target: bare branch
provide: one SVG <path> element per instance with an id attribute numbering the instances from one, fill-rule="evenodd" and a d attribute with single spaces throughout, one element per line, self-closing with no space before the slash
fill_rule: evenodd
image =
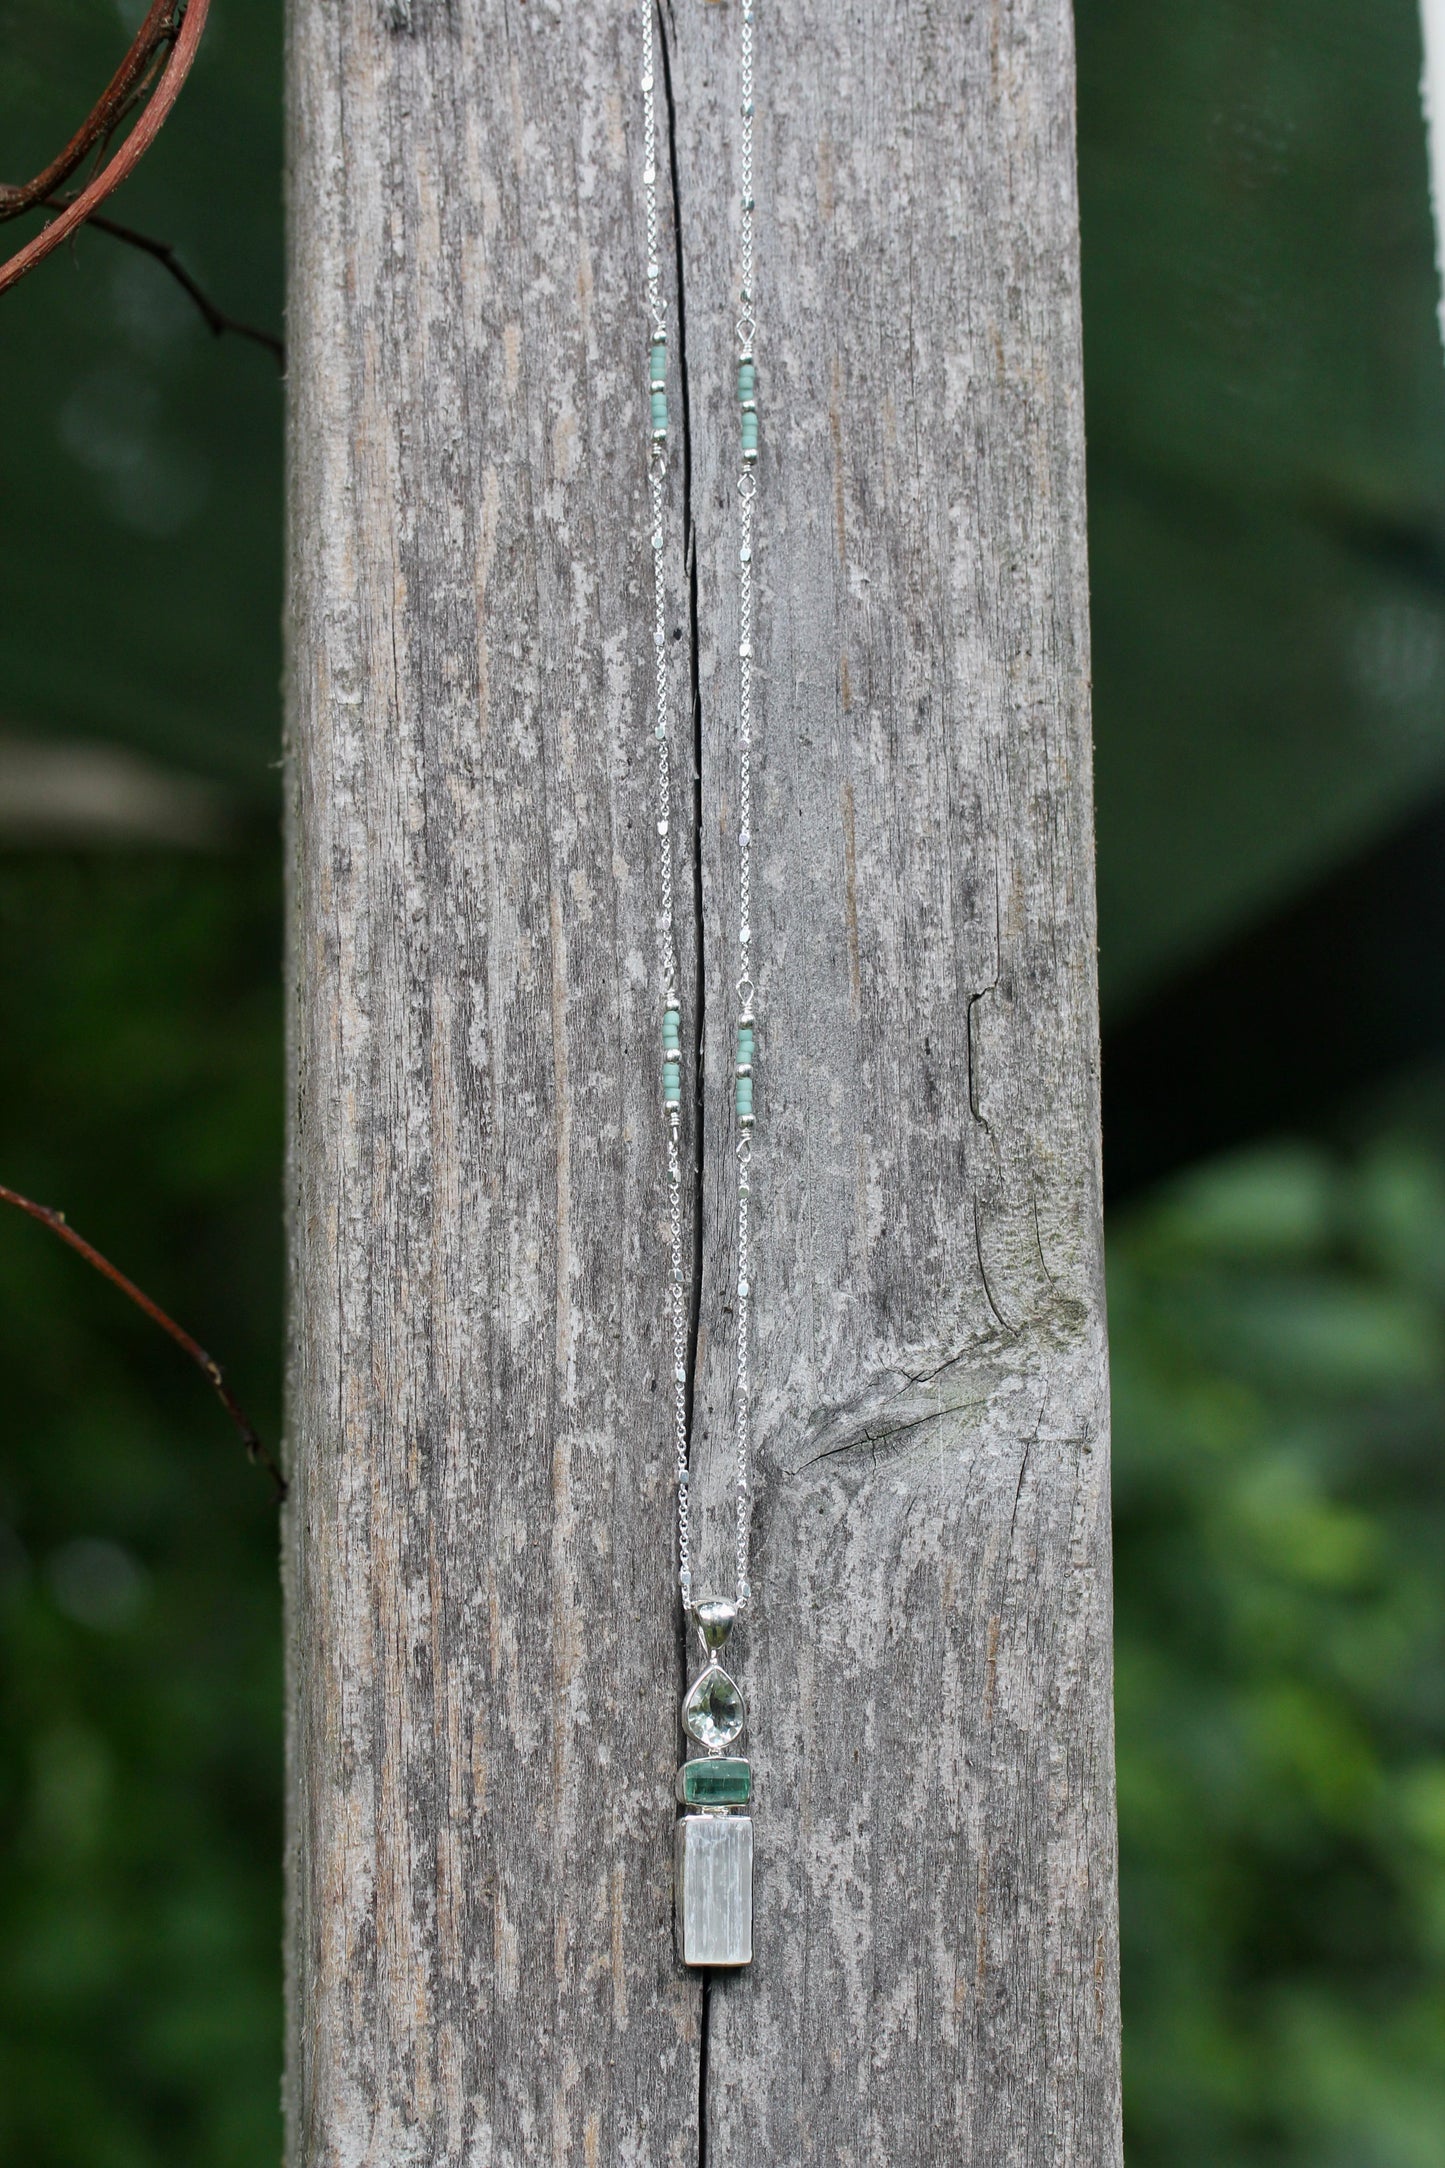
<path id="1" fill-rule="evenodd" d="M 238 1432 L 251 1462 L 261 1467 L 270 1478 L 277 1504 L 285 1500 L 288 1488 L 280 1470 L 234 1396 L 217 1361 L 160 1306 L 70 1226 L 64 1215 L 0 1184 L 0 1203 L 10 1205 L 50 1229 L 172 1338 L 206 1376 Z"/>
<path id="2" fill-rule="evenodd" d="M 132 128 L 92 178 L 33 240 L 0 266 L 0 294 L 7 290 L 92 216 L 102 202 L 130 174 L 152 144 L 176 100 L 194 58 L 207 18 L 210 0 L 154 0 L 124 62 L 101 99 L 58 159 L 28 185 L 0 192 L 0 216 L 10 217 L 42 205 L 98 145 L 103 149 L 149 86 L 149 95 Z M 156 73 L 156 62 L 164 54 L 164 64 Z"/>
<path id="3" fill-rule="evenodd" d="M 9 219 L 45 203 L 78 169 L 92 150 L 104 143 L 116 125 L 121 122 L 144 83 L 156 57 L 174 42 L 182 9 L 180 0 L 153 0 L 127 54 L 106 89 L 65 149 L 38 175 L 22 186 L 0 185 L 0 220 Z"/>

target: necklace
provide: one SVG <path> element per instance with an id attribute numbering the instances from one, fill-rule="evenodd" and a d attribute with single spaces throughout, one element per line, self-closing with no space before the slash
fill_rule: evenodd
<path id="1" fill-rule="evenodd" d="M 757 375 L 754 355 L 753 0 L 741 0 L 737 362 L 738 436 L 738 629 L 736 718 L 738 894 L 736 1035 L 733 1092 L 737 1170 L 734 1422 L 734 1594 L 693 1600 L 690 1424 L 687 1379 L 689 1301 L 683 1259 L 681 1107 L 683 1037 L 674 926 L 674 867 L 665 547 L 669 490 L 668 342 L 658 212 L 653 0 L 639 0 L 642 50 L 643 176 L 647 250 L 650 548 L 652 558 L 655 800 L 660 872 L 658 939 L 661 988 L 669 1273 L 666 1306 L 673 1370 L 671 1421 L 676 1496 L 678 1586 L 685 1617 L 700 1637 L 707 1662 L 682 1701 L 682 1727 L 701 1754 L 691 1754 L 678 1771 L 675 1878 L 678 1943 L 683 1962 L 696 1966 L 745 1966 L 752 1958 L 752 1838 L 750 1762 L 731 1752 L 746 1722 L 742 1695 L 720 1660 L 730 1632 L 752 1600 L 748 1579 L 751 1425 L 749 1231 L 756 993 L 751 968 L 753 524 L 758 450 Z"/>

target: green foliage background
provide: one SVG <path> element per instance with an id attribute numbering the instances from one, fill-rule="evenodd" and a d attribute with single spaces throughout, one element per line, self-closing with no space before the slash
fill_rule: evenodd
<path id="1" fill-rule="evenodd" d="M 1445 2121 L 1445 1086 L 1425 1075 L 1342 1113 L 1335 1134 L 1268 1139 L 1137 1204 L 1109 1230 L 1117 1429 L 1119 1735 L 1128 2145 L 1134 2168 L 1439 2168 Z M 1439 783 L 1445 766 L 1445 378 L 1435 326 L 1414 0 L 1080 0 L 1079 37 L 1104 1002 L 1114 1016 Z M 229 812 L 223 849 L 21 844 L 0 820 L 0 1179 L 57 1204 L 223 1356 L 268 1437 L 279 1433 L 281 1068 L 275 764 L 279 734 L 280 388 L 262 351 L 209 337 L 157 266 L 90 235 L 2 303 L 0 738 L 120 745 L 216 786 Z M 165 1341 L 38 1229 L 0 1221 L 0 2163 L 35 2168 L 237 2168 L 276 2157 L 279 2052 L 279 1629 L 273 1516 L 203 1387 Z M 280 325 L 279 10 L 219 1 L 196 76 L 161 146 L 126 192 L 125 216 L 164 235 L 234 314 Z M 0 96 L 7 175 L 37 168 L 105 77 L 137 7 L 94 0 L 0 1 Z"/>

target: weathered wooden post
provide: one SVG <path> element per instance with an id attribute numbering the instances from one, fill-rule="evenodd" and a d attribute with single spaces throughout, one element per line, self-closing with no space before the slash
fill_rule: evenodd
<path id="1" fill-rule="evenodd" d="M 291 2168 L 1109 2168 L 1119 2160 L 1106 1393 L 1100 1229 L 1072 43 L 1066 0 L 759 0 L 759 355 L 767 393 L 759 576 L 757 921 L 767 1060 L 757 1130 L 758 1596 L 743 1658 L 758 1776 L 756 1963 L 711 1984 L 679 1970 L 670 1923 L 677 1699 L 659 1242 L 634 10 L 598 0 L 291 0 Z M 730 635 L 727 255 L 735 1 L 663 0 L 670 119 L 667 170 L 680 235 L 698 587 L 702 905 L 678 938 L 720 1015 L 728 962 L 711 935 L 731 860 L 721 654 Z M 726 1416 L 727 1152 L 706 1130 L 730 1054 L 709 1038 L 697 1383 L 704 1457 Z"/>

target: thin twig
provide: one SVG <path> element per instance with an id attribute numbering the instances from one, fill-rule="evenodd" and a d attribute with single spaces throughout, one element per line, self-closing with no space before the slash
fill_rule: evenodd
<path id="1" fill-rule="evenodd" d="M 263 346 L 272 354 L 281 370 L 285 368 L 285 346 L 279 335 L 227 315 L 204 291 L 179 260 L 173 245 L 114 220 L 106 215 L 93 213 L 85 224 L 149 255 L 162 264 L 194 303 L 208 328 L 217 336 L 229 332 Z"/>
<path id="2" fill-rule="evenodd" d="M 124 1294 L 175 1341 L 206 1376 L 240 1435 L 249 1459 L 264 1470 L 271 1479 L 276 1503 L 284 1502 L 288 1489 L 280 1470 L 240 1406 L 225 1379 L 219 1364 L 180 1326 L 160 1306 L 69 1225 L 64 1214 L 0 1185 L 0 1203 L 9 1204 L 48 1228 Z"/>

